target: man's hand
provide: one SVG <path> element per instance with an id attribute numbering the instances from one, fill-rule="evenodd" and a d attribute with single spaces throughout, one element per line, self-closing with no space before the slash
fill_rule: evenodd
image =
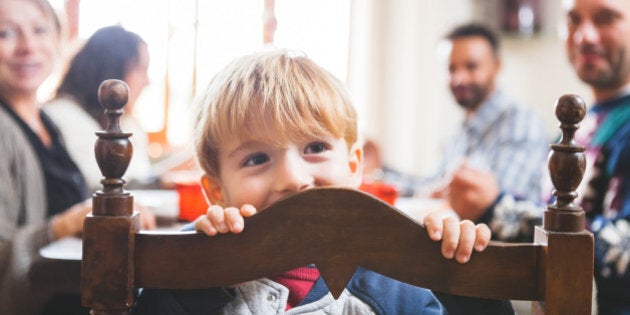
<path id="1" fill-rule="evenodd" d="M 451 207 L 458 215 L 462 219 L 467 219 L 472 221 L 476 221 L 500 194 L 498 184 L 493 174 L 487 171 L 483 171 L 469 167 L 465 163 L 454 172 L 448 187 L 447 199 Z"/>
<path id="2" fill-rule="evenodd" d="M 140 204 L 136 203 L 134 205 L 134 209 L 139 212 L 140 212 L 140 219 L 141 229 L 148 230 L 152 230 L 156 228 L 157 226 L 156 218 L 154 213 L 146 207 Z"/>

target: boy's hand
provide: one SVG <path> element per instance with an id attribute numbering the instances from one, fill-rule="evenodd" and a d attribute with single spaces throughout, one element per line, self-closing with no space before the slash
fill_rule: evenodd
<path id="1" fill-rule="evenodd" d="M 442 240 L 441 251 L 444 257 L 450 259 L 455 257 L 456 261 L 460 263 L 466 263 L 471 257 L 473 250 L 480 252 L 484 250 L 488 244 L 492 233 L 486 224 L 475 224 L 469 220 L 460 221 L 453 216 L 445 215 L 443 211 L 437 211 L 431 213 L 424 217 L 423 222 L 431 239 L 435 241 Z"/>
<path id="2" fill-rule="evenodd" d="M 218 205 L 211 205 L 208 209 L 207 214 L 199 217 L 194 221 L 195 230 L 202 232 L 210 236 L 214 236 L 220 233 L 226 233 L 230 232 L 235 233 L 240 233 L 244 227 L 244 217 L 249 217 L 255 214 L 258 210 L 253 206 L 245 203 L 240 209 L 233 207 L 224 208 Z"/>

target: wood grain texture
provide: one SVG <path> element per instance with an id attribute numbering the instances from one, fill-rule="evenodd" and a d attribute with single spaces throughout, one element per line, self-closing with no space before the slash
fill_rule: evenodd
<path id="1" fill-rule="evenodd" d="M 167 234 L 139 233 L 135 235 L 136 256 L 135 281 L 141 287 L 168 288 L 198 288 L 227 285 L 261 278 L 313 263 L 319 268 L 328 286 L 335 295 L 339 295 L 357 267 L 361 266 L 408 283 L 441 291 L 464 295 L 499 298 L 542 299 L 542 290 L 534 284 L 528 285 L 508 286 L 515 281 L 525 284 L 537 276 L 538 256 L 543 254 L 542 246 L 530 244 L 511 244 L 494 242 L 483 253 L 475 253 L 469 263 L 461 264 L 444 258 L 440 252 L 440 244 L 429 239 L 426 230 L 398 210 L 360 191 L 340 188 L 319 188 L 305 191 L 281 201 L 247 219 L 243 233 L 237 235 L 227 234 L 211 237 L 195 233 Z"/>

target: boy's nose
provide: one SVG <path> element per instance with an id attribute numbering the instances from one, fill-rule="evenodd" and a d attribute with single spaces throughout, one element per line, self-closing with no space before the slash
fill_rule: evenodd
<path id="1" fill-rule="evenodd" d="M 299 154 L 287 154 L 277 166 L 277 174 L 275 183 L 277 191 L 288 192 L 297 192 L 311 187 L 313 183 L 313 178 L 309 171 L 308 165 Z"/>

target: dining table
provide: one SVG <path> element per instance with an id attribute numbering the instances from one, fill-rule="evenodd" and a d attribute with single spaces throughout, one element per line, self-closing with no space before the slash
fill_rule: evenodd
<path id="1" fill-rule="evenodd" d="M 72 237 L 65 237 L 54 241 L 39 249 L 39 254 L 43 257 L 35 262 L 29 275 L 36 285 L 49 288 L 57 293 L 74 294 L 79 294 L 81 290 L 81 264 L 83 244 L 80 237 L 74 236 Z M 177 190 L 134 190 L 130 191 L 134 196 L 135 202 L 151 211 L 155 214 L 158 227 L 154 231 L 162 233 L 175 232 L 179 230 L 184 222 L 179 220 L 179 199 Z"/>

